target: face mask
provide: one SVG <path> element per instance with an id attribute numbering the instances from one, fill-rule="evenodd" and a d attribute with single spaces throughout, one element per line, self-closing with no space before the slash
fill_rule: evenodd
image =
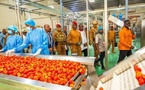
<path id="1" fill-rule="evenodd" d="M 10 30 L 8 30 L 8 34 L 10 34 L 11 36 L 12 32 L 11 30 Z"/>
<path id="2" fill-rule="evenodd" d="M 29 31 L 33 30 L 29 27 L 25 28 Z"/>

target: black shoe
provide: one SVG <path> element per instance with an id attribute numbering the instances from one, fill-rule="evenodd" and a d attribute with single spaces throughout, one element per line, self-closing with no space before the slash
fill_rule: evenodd
<path id="1" fill-rule="evenodd" d="M 95 64 L 98 66 L 100 66 L 100 64 L 98 63 Z"/>
<path id="2" fill-rule="evenodd" d="M 112 53 L 117 53 L 114 51 L 112 51 Z"/>
<path id="3" fill-rule="evenodd" d="M 105 70 L 105 67 L 102 67 L 103 70 Z"/>

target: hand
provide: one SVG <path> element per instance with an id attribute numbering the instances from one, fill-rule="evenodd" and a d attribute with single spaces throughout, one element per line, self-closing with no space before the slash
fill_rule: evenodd
<path id="1" fill-rule="evenodd" d="M 49 51 L 52 52 L 54 50 L 51 48 L 49 48 Z"/>
<path id="2" fill-rule="evenodd" d="M 103 42 L 103 46 L 105 46 L 105 42 Z"/>
<path id="3" fill-rule="evenodd" d="M 56 48 L 52 49 L 55 51 L 53 52 L 57 52 Z"/>
<path id="4" fill-rule="evenodd" d="M 89 42 L 90 47 L 92 44 L 92 42 Z"/>
<path id="5" fill-rule="evenodd" d="M 1 50 L 0 50 L 1 53 L 3 51 Z"/>
<path id="6" fill-rule="evenodd" d="M 134 49 L 134 46 L 131 46 L 131 49 Z"/>
<path id="7" fill-rule="evenodd" d="M 13 52 L 14 54 L 14 49 L 6 51 L 6 56 L 11 55 Z"/>
<path id="8" fill-rule="evenodd" d="M 75 45 L 81 45 L 81 42 L 79 42 Z"/>
<path id="9" fill-rule="evenodd" d="M 130 30 L 133 35 L 134 35 L 134 32 L 131 30 Z"/>
<path id="10" fill-rule="evenodd" d="M 84 46 L 87 46 L 87 43 L 84 43 Z"/>
<path id="11" fill-rule="evenodd" d="M 98 51 L 99 56 L 101 54 L 99 50 Z"/>
<path id="12" fill-rule="evenodd" d="M 32 56 L 36 56 L 40 54 L 41 53 L 41 49 L 36 50 L 38 51 Z"/>

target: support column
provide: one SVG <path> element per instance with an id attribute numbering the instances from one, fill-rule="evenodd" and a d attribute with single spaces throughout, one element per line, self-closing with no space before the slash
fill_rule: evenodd
<path id="1" fill-rule="evenodd" d="M 15 0 L 16 5 L 15 6 L 16 13 L 18 26 L 18 30 L 20 31 L 20 35 L 22 35 L 22 27 L 21 20 L 20 11 L 19 0 Z"/>
<path id="2" fill-rule="evenodd" d="M 128 20 L 128 0 L 125 0 L 125 20 Z"/>
<path id="3" fill-rule="evenodd" d="M 31 18 L 31 14 L 32 10 L 29 10 L 29 20 Z"/>
<path id="4" fill-rule="evenodd" d="M 104 0 L 104 17 L 105 15 L 104 23 L 104 27 L 105 33 L 104 31 L 105 35 L 105 67 L 107 71 L 108 68 L 108 23 L 107 14 L 108 16 L 107 11 L 107 0 Z"/>
<path id="5" fill-rule="evenodd" d="M 54 23 L 52 18 L 50 18 L 52 26 L 51 27 L 52 32 L 54 29 L 53 23 L 54 25 Z"/>
<path id="6" fill-rule="evenodd" d="M 64 0 L 60 0 L 60 4 L 61 16 L 61 22 L 62 30 L 64 30 L 64 25 L 63 12 L 63 2 L 62 1 Z"/>
<path id="7" fill-rule="evenodd" d="M 87 25 L 87 38 L 88 50 L 87 49 L 88 53 L 88 57 L 89 55 L 89 28 L 90 30 L 89 25 L 89 18 L 88 5 L 88 0 L 86 0 L 86 17 L 87 21 L 86 19 Z"/>

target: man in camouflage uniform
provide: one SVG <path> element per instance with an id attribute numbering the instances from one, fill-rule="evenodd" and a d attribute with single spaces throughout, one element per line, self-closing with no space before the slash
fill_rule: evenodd
<path id="1" fill-rule="evenodd" d="M 93 26 L 90 30 L 89 33 L 89 44 L 92 45 L 93 45 L 94 49 L 94 58 L 95 56 L 97 61 L 98 60 L 98 56 L 99 52 L 95 44 L 95 36 L 98 32 L 98 26 L 97 28 L 98 22 L 99 21 L 95 20 L 92 22 Z"/>
<path id="2" fill-rule="evenodd" d="M 58 23 L 56 26 L 56 33 L 55 31 L 53 35 L 54 41 L 54 46 L 59 56 L 60 55 L 66 55 L 65 47 L 66 43 L 66 36 L 64 32 L 62 32 L 61 27 L 60 23 L 59 25 Z"/>
<path id="3" fill-rule="evenodd" d="M 71 54 L 73 55 L 82 56 L 81 44 L 82 42 L 81 34 L 77 29 L 77 22 L 73 22 L 72 25 L 72 29 L 69 33 L 67 38 L 67 42 L 70 46 L 71 50 Z"/>

